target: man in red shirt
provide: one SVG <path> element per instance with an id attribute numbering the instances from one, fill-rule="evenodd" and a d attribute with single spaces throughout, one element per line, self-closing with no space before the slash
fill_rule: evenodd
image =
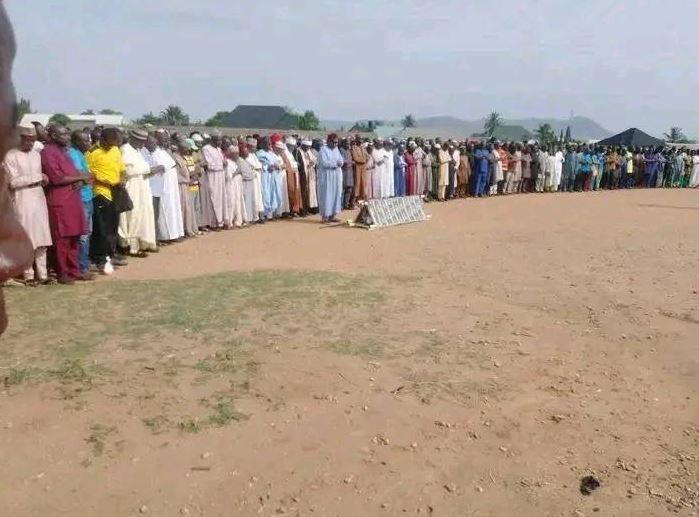
<path id="1" fill-rule="evenodd" d="M 51 124 L 48 129 L 49 141 L 41 152 L 43 173 L 49 178 L 46 187 L 46 197 L 49 214 L 49 219 L 54 246 L 58 281 L 63 284 L 71 284 L 76 280 L 89 279 L 88 272 L 84 279 L 80 272 L 78 254 L 80 236 L 86 232 L 86 224 L 80 189 L 89 179 L 77 171 L 67 152 L 70 141 L 70 132 L 66 127 L 58 124 Z"/>

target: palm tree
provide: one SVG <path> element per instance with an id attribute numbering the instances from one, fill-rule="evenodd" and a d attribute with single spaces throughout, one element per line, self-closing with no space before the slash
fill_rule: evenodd
<path id="1" fill-rule="evenodd" d="M 492 137 L 496 130 L 503 125 L 504 122 L 500 114 L 496 112 L 491 112 L 486 119 L 484 126 L 484 131 L 486 136 Z"/>
<path id="2" fill-rule="evenodd" d="M 179 126 L 185 125 L 189 124 L 189 117 L 179 106 L 175 105 L 170 105 L 161 112 L 160 116 L 164 125 Z"/>
<path id="3" fill-rule="evenodd" d="M 408 114 L 401 120 L 401 124 L 404 129 L 407 128 L 412 128 L 416 127 L 416 124 L 414 116 L 412 114 Z"/>
<path id="4" fill-rule="evenodd" d="M 681 143 L 686 141 L 686 137 L 680 127 L 671 127 L 670 132 L 668 133 L 664 133 L 665 138 L 670 142 Z"/>

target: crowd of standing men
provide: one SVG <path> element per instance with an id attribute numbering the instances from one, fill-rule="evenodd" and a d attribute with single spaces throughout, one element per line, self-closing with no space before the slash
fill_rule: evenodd
<path id="1" fill-rule="evenodd" d="M 537 144 L 427 140 L 395 141 L 391 140 L 341 139 L 331 133 L 325 141 L 278 134 L 230 139 L 219 132 L 179 134 L 151 127 L 134 128 L 124 132 L 116 128 L 71 131 L 59 124 L 35 125 L 19 128 L 19 141 L 3 161 L 16 213 L 34 247 L 34 262 L 15 283 L 30 285 L 93 280 L 96 272 L 107 274 L 127 263 L 128 257 L 144 257 L 162 247 L 209 232 L 319 213 L 324 224 L 337 221 L 337 214 L 369 199 L 419 195 L 427 201 L 503 194 L 650 187 L 699 187 L 699 154 L 685 149 L 656 149 L 575 145 L 541 146 Z"/>

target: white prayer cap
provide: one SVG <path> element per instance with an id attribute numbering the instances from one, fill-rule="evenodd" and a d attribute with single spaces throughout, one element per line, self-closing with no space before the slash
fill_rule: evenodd
<path id="1" fill-rule="evenodd" d="M 307 139 L 305 139 L 301 141 L 301 145 L 307 146 L 311 146 L 312 145 L 312 141 Z"/>
<path id="2" fill-rule="evenodd" d="M 288 145 L 295 146 L 297 143 L 296 139 L 290 136 L 285 139 L 285 143 Z"/>
<path id="3" fill-rule="evenodd" d="M 35 126 L 30 124 L 31 125 L 23 125 L 18 127 L 18 133 L 20 136 L 29 137 L 36 137 L 36 130 Z"/>
<path id="4" fill-rule="evenodd" d="M 210 139 L 210 135 L 208 133 L 204 133 L 202 136 L 204 140 L 206 140 Z"/>
<path id="5" fill-rule="evenodd" d="M 194 133 L 191 137 L 192 140 L 196 143 L 200 143 L 204 141 L 204 139 L 201 134 L 197 133 Z"/>
<path id="6" fill-rule="evenodd" d="M 285 146 L 283 142 L 279 141 L 277 142 L 275 142 L 274 147 L 281 150 L 285 149 Z"/>
<path id="7" fill-rule="evenodd" d="M 238 153 L 239 151 L 239 146 L 237 145 L 232 145 L 228 147 L 228 151 Z"/>

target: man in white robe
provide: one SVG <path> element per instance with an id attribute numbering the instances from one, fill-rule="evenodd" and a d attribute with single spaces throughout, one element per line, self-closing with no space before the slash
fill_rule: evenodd
<path id="1" fill-rule="evenodd" d="M 223 206 L 225 182 L 224 174 L 225 160 L 222 152 L 220 148 L 221 142 L 221 132 L 215 132 L 210 138 L 209 142 L 201 149 L 202 165 L 205 171 L 201 179 L 202 215 L 205 224 L 214 230 L 222 228 L 224 223 L 223 216 Z"/>
<path id="2" fill-rule="evenodd" d="M 125 167 L 127 181 L 125 187 L 133 203 L 133 210 L 120 214 L 118 233 L 120 246 L 128 248 L 131 256 L 145 256 L 145 252 L 157 250 L 156 239 L 155 220 L 150 183 L 148 177 L 154 172 L 144 158 L 140 151 L 143 148 L 148 135 L 145 131 L 138 129 L 133 129 L 128 132 L 129 141 L 121 146 L 122 160 Z M 156 167 L 155 172 L 161 171 L 162 167 Z"/>
<path id="3" fill-rule="evenodd" d="M 230 228 L 234 226 L 238 228 L 242 227 L 247 218 L 245 212 L 245 204 L 243 186 L 242 171 L 238 168 L 239 148 L 237 145 L 231 145 L 226 149 L 225 156 L 227 160 L 225 167 L 224 211 L 224 224 L 226 228 Z"/>
<path id="4" fill-rule="evenodd" d="M 247 144 L 246 155 L 244 158 L 247 163 L 249 163 L 255 172 L 252 181 L 253 182 L 252 189 L 254 196 L 254 213 L 245 212 L 256 222 L 261 224 L 264 223 L 264 206 L 262 190 L 262 178 L 261 176 L 263 168 L 261 163 L 255 154 L 257 147 L 257 140 L 254 138 L 248 138 L 246 142 Z"/>
<path id="5" fill-rule="evenodd" d="M 46 200 L 43 189 L 45 178 L 42 173 L 41 156 L 34 148 L 35 140 L 35 128 L 31 126 L 19 128 L 20 142 L 18 147 L 9 151 L 6 156 L 3 165 L 7 173 L 8 184 L 15 211 L 17 218 L 31 241 L 34 252 L 34 260 L 24 272 L 23 278 L 27 283 L 38 282 L 44 283 L 48 281 L 47 264 L 46 258 L 47 250 L 52 244 Z"/>
<path id="6" fill-rule="evenodd" d="M 385 178 L 387 169 L 387 155 L 382 140 L 375 140 L 371 154 L 374 164 L 374 172 L 372 180 L 372 184 L 373 198 L 378 199 L 386 197 L 387 179 Z"/>
<path id="7" fill-rule="evenodd" d="M 162 129 L 155 133 L 158 145 L 152 155 L 156 165 L 160 165 L 164 168 L 163 177 L 163 191 L 160 200 L 160 212 L 158 220 L 157 235 L 159 240 L 166 243 L 180 239 L 184 237 L 184 229 L 177 173 L 175 159 L 169 154 L 170 139 L 169 134 Z"/>
<path id="8" fill-rule="evenodd" d="M 422 148 L 422 146 L 415 142 L 413 142 L 413 158 L 415 159 L 416 175 L 416 183 L 414 187 L 414 191 L 413 195 L 420 195 L 424 194 L 425 184 L 424 165 L 423 162 L 425 155 L 424 151 Z"/>
<path id="9" fill-rule="evenodd" d="M 386 160 L 383 166 L 384 170 L 384 182 L 383 197 L 385 198 L 394 197 L 395 193 L 394 168 L 394 153 L 391 142 L 387 142 L 384 147 L 384 155 Z"/>
<path id="10" fill-rule="evenodd" d="M 565 160 L 564 155 L 561 148 L 557 146 L 554 158 L 554 168 L 552 177 L 551 182 L 551 190 L 555 192 L 558 191 L 562 178 L 563 164 Z"/>

